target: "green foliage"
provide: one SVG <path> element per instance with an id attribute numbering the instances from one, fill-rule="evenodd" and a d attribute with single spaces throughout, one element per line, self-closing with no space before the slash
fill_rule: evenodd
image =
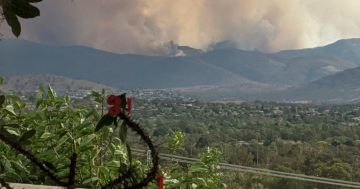
<path id="1" fill-rule="evenodd" d="M 105 90 L 101 90 L 103 91 L 101 93 L 94 91 L 93 91 L 86 97 L 93 98 L 94 100 L 94 101 L 100 104 L 104 104 L 105 98 Z"/>
<path id="2" fill-rule="evenodd" d="M 47 89 L 39 86 L 39 93 L 34 104 L 25 103 L 22 99 L 14 95 L 2 95 L 0 107 L 0 132 L 12 141 L 16 142 L 29 150 L 64 182 L 68 179 L 70 158 L 73 153 L 78 153 L 76 179 L 76 185 L 85 187 L 98 188 L 106 184 L 113 179 L 131 172 L 131 182 L 137 182 L 144 178 L 149 168 L 132 155 L 130 144 L 126 142 L 127 132 L 127 127 L 123 122 L 118 128 L 116 119 L 105 114 L 101 117 L 103 110 L 103 106 L 100 112 L 95 108 L 76 103 L 70 97 L 59 97 L 49 85 Z M 0 142 L 0 179 L 9 182 L 16 182 L 54 185 L 53 181 L 49 179 L 46 175 L 31 164 L 31 162 L 4 143 Z M 166 169 L 173 180 L 183 180 L 192 186 L 196 186 L 208 188 L 219 188 L 221 175 L 218 171 L 219 152 L 215 150 L 210 150 L 202 156 L 201 160 L 186 170 L 180 169 L 179 164 L 172 164 Z M 169 150 L 174 151 L 184 148 L 185 136 L 183 132 L 173 132 L 168 143 Z M 101 93 L 91 93 L 92 102 L 103 105 L 105 91 Z M 168 185 L 171 189 L 171 181 Z"/>
<path id="3" fill-rule="evenodd" d="M 331 162 L 327 163 L 323 163 L 314 171 L 318 174 L 317 175 L 328 178 L 333 178 L 345 180 L 351 180 L 353 169 L 352 171 L 352 166 L 347 163 L 339 162 Z"/>
<path id="4" fill-rule="evenodd" d="M 184 146 L 185 138 L 185 134 L 182 132 L 179 131 L 171 133 L 169 137 L 168 148 L 173 152 L 177 151 L 178 150 Z"/>
<path id="5" fill-rule="evenodd" d="M 118 176 L 118 168 L 122 164 L 128 166 L 130 157 L 127 155 L 128 147 L 121 142 L 119 138 L 115 137 L 110 141 L 110 137 L 114 131 L 110 128 L 105 128 L 98 132 L 94 133 L 95 125 L 100 118 L 100 114 L 92 108 L 86 107 L 79 104 L 75 104 L 69 97 L 58 97 L 50 86 L 46 91 L 41 88 L 35 107 L 31 105 L 27 105 L 15 96 L 7 95 L 3 100 L 0 112 L 0 128 L 7 136 L 21 144 L 28 149 L 40 159 L 45 162 L 46 166 L 54 170 L 60 178 L 66 181 L 68 173 L 69 158 L 73 152 L 79 154 L 78 161 L 77 184 L 94 187 L 98 187 L 105 184 Z M 0 142 L 1 156 L 0 166 L 1 178 L 11 182 L 44 183 L 52 184 L 52 182 L 41 172 L 32 166 L 30 162 L 22 156 L 18 156 L 10 147 Z M 133 169 L 142 165 L 137 160 L 133 160 Z"/>
<path id="6" fill-rule="evenodd" d="M 222 182 L 223 174 L 219 170 L 219 166 L 218 166 L 220 158 L 221 153 L 217 150 L 213 149 L 209 149 L 206 153 L 202 154 L 200 158 L 200 161 L 188 167 L 183 167 L 179 165 L 175 165 L 168 167 L 170 168 L 165 168 L 165 173 L 167 174 L 165 183 L 167 188 L 181 189 L 194 188 L 215 189 L 226 188 L 226 185 Z"/>

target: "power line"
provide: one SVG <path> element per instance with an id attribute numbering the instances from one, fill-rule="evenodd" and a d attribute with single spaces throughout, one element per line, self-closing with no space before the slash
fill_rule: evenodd
<path id="1" fill-rule="evenodd" d="M 335 179 L 326 178 L 322 177 L 310 176 L 302 174 L 289 173 L 285 172 L 277 171 L 266 169 L 257 168 L 238 165 L 225 163 L 219 163 L 221 169 L 236 171 L 247 173 L 251 173 L 264 175 L 283 178 L 291 179 L 310 182 L 327 184 L 332 185 L 348 187 L 355 188 L 360 188 L 360 183 Z M 161 159 L 191 164 L 195 163 L 201 160 L 198 159 L 169 154 L 161 153 L 159 155 Z M 146 151 L 139 149 L 132 149 L 132 151 L 136 153 L 136 155 L 146 156 Z"/>
<path id="2" fill-rule="evenodd" d="M 285 172 L 277 171 L 266 169 L 257 168 L 244 166 L 233 164 L 224 163 L 220 163 L 220 166 L 232 167 L 242 169 L 248 169 L 256 171 L 273 173 L 276 174 L 280 174 L 292 176 L 317 179 L 321 180 L 332 181 L 333 181 L 350 184 L 355 184 L 360 185 L 360 183 L 353 182 L 335 179 L 331 179 L 322 177 L 310 176 L 302 174 L 290 173 Z M 161 153 L 160 156 L 163 157 L 168 157 L 176 159 L 179 159 L 191 161 L 195 162 L 200 160 L 199 159 L 186 157 L 182 156 Z M 137 152 L 144 152 L 144 150 L 142 150 L 136 149 Z"/>

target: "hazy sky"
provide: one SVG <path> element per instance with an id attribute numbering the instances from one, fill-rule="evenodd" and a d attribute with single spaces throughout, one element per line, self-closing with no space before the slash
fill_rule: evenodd
<path id="1" fill-rule="evenodd" d="M 73 0 L 45 0 L 37 4 L 41 12 L 41 16 L 35 19 L 23 21 L 23 31 L 20 38 L 47 43 L 65 45 L 83 45 L 120 53 L 167 54 L 170 41 L 183 45 L 206 49 L 212 44 L 225 40 L 233 42 L 241 49 L 254 49 L 269 52 L 285 49 L 312 47 L 327 44 L 342 38 L 351 38 L 360 37 L 360 0 Z M 9 37 L 8 28 L 3 24 L 0 31 Z"/>

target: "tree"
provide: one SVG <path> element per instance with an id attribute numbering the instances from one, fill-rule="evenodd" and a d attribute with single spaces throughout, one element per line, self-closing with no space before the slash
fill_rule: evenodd
<path id="1" fill-rule="evenodd" d="M 332 162 L 328 163 L 323 163 L 315 170 L 318 175 L 324 177 L 329 178 L 333 178 L 345 180 L 351 180 L 352 178 L 352 173 L 353 171 L 351 165 L 347 164 L 349 163 L 337 162 Z"/>

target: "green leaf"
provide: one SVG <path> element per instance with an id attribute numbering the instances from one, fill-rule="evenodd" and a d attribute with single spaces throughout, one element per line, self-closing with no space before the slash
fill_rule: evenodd
<path id="1" fill-rule="evenodd" d="M 47 132 L 45 132 L 39 137 L 42 139 L 46 139 L 50 137 L 51 137 L 51 133 Z"/>
<path id="2" fill-rule="evenodd" d="M 14 115 L 15 117 L 16 115 L 16 114 L 14 110 L 14 107 L 11 105 L 7 105 L 4 109 L 10 114 Z"/>
<path id="3" fill-rule="evenodd" d="M 116 168 L 120 167 L 121 164 L 120 161 L 113 160 L 109 162 L 106 164 L 106 166 L 111 167 L 116 167 Z"/>
<path id="4" fill-rule="evenodd" d="M 4 95 L 0 95 L 0 107 L 2 107 L 5 102 L 5 96 Z"/>
<path id="5" fill-rule="evenodd" d="M 18 172 L 26 172 L 24 173 L 29 174 L 29 170 L 23 165 L 21 161 L 17 160 L 18 161 L 11 161 L 11 162 L 14 168 L 15 167 L 17 171 Z"/>
<path id="6" fill-rule="evenodd" d="M 24 109 L 26 106 L 26 104 L 20 101 L 16 101 L 15 104 L 16 109 Z"/>
<path id="7" fill-rule="evenodd" d="M 6 137 L 10 140 L 14 142 L 18 141 L 17 140 L 17 138 L 16 133 L 18 136 L 18 133 L 14 131 L 7 128 L 1 127 L 0 128 L 0 132 Z"/>
<path id="8" fill-rule="evenodd" d="M 40 85 L 38 88 L 38 90 L 41 96 L 44 96 L 45 94 L 45 90 L 43 85 Z"/>
<path id="9" fill-rule="evenodd" d="M 11 28 L 14 35 L 17 37 L 19 36 L 21 32 L 21 28 L 20 23 L 18 19 L 12 9 L 12 7 L 9 3 L 5 3 L 5 5 L 3 7 L 3 13 L 6 20 L 8 24 Z"/>
<path id="10" fill-rule="evenodd" d="M 87 184 L 92 183 L 99 180 L 99 178 L 97 177 L 94 177 L 87 179 L 82 182 L 82 184 L 86 185 Z"/>
<path id="11" fill-rule="evenodd" d="M 15 170 L 12 168 L 11 163 L 8 159 L 4 159 L 4 168 L 5 172 L 14 173 L 15 173 Z"/>
<path id="12" fill-rule="evenodd" d="M 207 183 L 205 179 L 203 178 L 198 178 L 200 177 L 194 179 L 196 179 L 197 180 L 203 183 L 201 184 L 203 185 L 207 185 Z"/>
<path id="13" fill-rule="evenodd" d="M 55 99 L 57 96 L 57 95 L 52 88 L 50 84 L 48 86 L 48 94 L 51 99 Z"/>
<path id="14" fill-rule="evenodd" d="M 125 143 L 127 136 L 127 124 L 126 126 L 125 122 L 123 122 L 120 127 L 119 134 L 120 139 L 122 143 Z"/>
<path id="15" fill-rule="evenodd" d="M 86 152 L 94 148 L 95 147 L 87 145 L 83 145 L 79 147 L 78 150 L 80 152 Z"/>
<path id="16" fill-rule="evenodd" d="M 95 99 L 94 98 L 95 102 L 101 103 L 100 104 L 104 102 L 105 97 L 105 93 L 102 94 L 98 92 L 94 91 L 93 91 L 88 95 L 86 96 L 89 97 L 94 97 Z"/>
<path id="17" fill-rule="evenodd" d="M 87 137 L 83 137 L 83 141 L 81 141 L 78 148 L 80 152 L 85 151 L 89 150 L 87 149 L 92 149 L 93 147 L 93 143 L 91 142 L 95 139 L 96 135 L 94 134 L 92 134 Z"/>
<path id="18" fill-rule="evenodd" d="M 95 131 L 95 132 L 100 130 L 102 127 L 110 125 L 114 122 L 115 118 L 112 117 L 107 114 L 105 114 L 100 120 L 96 126 Z"/>
<path id="19" fill-rule="evenodd" d="M 61 178 L 67 178 L 68 176 L 68 172 L 70 172 L 66 169 L 64 169 L 62 170 L 58 172 L 57 171 L 57 175 Z"/>
<path id="20" fill-rule="evenodd" d="M 0 76 L 0 85 L 3 85 L 4 81 L 4 78 Z"/>
<path id="21" fill-rule="evenodd" d="M 195 166 L 192 166 L 190 171 L 193 173 L 198 172 L 205 172 L 208 170 L 205 168 L 197 165 L 193 165 Z"/>
<path id="22" fill-rule="evenodd" d="M 64 136 L 60 138 L 57 142 L 57 144 L 54 149 L 57 150 L 58 150 L 63 147 L 63 144 L 67 141 L 69 137 L 66 135 L 64 135 Z"/>
<path id="23" fill-rule="evenodd" d="M 16 136 L 20 136 L 20 134 L 16 131 L 12 129 L 8 128 L 6 128 L 6 131 L 10 134 Z M 14 137 L 13 139 L 15 139 Z"/>
<path id="24" fill-rule="evenodd" d="M 36 130 L 32 130 L 34 129 L 27 131 L 22 135 L 21 136 L 18 141 L 18 142 L 23 144 L 25 143 L 32 137 L 36 134 Z"/>

